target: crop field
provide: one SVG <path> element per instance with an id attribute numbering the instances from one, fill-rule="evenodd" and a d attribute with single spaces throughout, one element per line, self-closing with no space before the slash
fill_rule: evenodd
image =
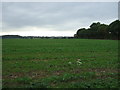
<path id="1" fill-rule="evenodd" d="M 118 74 L 119 67 L 118 69 L 119 64 L 118 59 L 118 41 L 116 40 L 109 40 L 77 39 L 3 39 L 2 42 L 2 71 L 2 82 L 3 88 L 118 88 L 118 82 L 119 84 L 118 77 L 119 72 Z"/>

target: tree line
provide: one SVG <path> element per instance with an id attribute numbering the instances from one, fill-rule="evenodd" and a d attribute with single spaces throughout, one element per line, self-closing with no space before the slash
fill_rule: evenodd
<path id="1" fill-rule="evenodd" d="M 39 38 L 44 39 L 71 39 L 75 37 L 60 36 L 54 37 L 56 36 L 27 36 L 13 35 L 2 35 L 4 36 L 0 36 L 0 38 L 5 39 L 12 39 L 16 38 L 27 39 L 41 39 Z"/>
<path id="2" fill-rule="evenodd" d="M 114 21 L 108 25 L 104 24 L 99 23 L 101 22 L 93 23 L 89 26 L 91 27 L 87 29 L 86 28 L 82 28 L 78 29 L 75 35 L 73 36 L 76 38 L 80 38 L 95 39 L 120 39 L 120 34 L 119 36 L 120 30 L 120 21 L 118 20 L 116 20 Z"/>

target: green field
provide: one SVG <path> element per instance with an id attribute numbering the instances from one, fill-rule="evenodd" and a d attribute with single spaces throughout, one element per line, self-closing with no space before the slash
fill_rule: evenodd
<path id="1" fill-rule="evenodd" d="M 2 71 L 3 84 L 3 88 L 118 88 L 118 64 L 119 66 L 118 59 L 118 41 L 116 40 L 103 40 L 83 39 L 3 39 L 2 42 L 2 67 L 3 73 Z"/>

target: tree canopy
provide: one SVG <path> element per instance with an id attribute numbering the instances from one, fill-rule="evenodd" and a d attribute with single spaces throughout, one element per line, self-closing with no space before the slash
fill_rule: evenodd
<path id="1" fill-rule="evenodd" d="M 83 28 L 78 29 L 75 35 L 76 38 L 87 38 L 102 39 L 120 39 L 119 32 L 120 34 L 120 21 L 118 20 L 116 20 L 114 21 L 108 25 L 104 24 L 99 23 L 101 22 L 93 23 L 89 26 L 91 27 L 87 29 Z"/>

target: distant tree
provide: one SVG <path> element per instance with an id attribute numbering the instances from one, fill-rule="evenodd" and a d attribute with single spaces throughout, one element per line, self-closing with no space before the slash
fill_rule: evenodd
<path id="1" fill-rule="evenodd" d="M 99 26 L 101 25 L 100 22 L 96 22 L 98 23 L 92 23 L 90 26 L 90 30 L 95 31 L 97 31 Z"/>
<path id="2" fill-rule="evenodd" d="M 89 38 L 99 38 L 100 36 L 98 33 L 98 27 L 101 25 L 100 22 L 96 22 L 98 23 L 92 23 L 90 26 L 89 31 L 90 29 Z"/>
<path id="3" fill-rule="evenodd" d="M 118 39 L 120 39 L 120 34 L 119 36 L 120 32 L 120 21 L 118 20 L 115 21 L 109 24 L 111 25 L 108 26 L 108 30 L 111 35 L 111 38 Z"/>
<path id="4" fill-rule="evenodd" d="M 79 28 L 76 34 L 77 37 L 81 37 L 81 31 L 85 31 L 86 29 L 85 28 L 81 28 L 80 30 Z"/>
<path id="5" fill-rule="evenodd" d="M 119 36 L 120 30 L 120 21 L 118 20 L 117 20 L 113 22 L 109 25 L 99 23 L 101 22 L 93 23 L 89 26 L 91 27 L 87 29 L 84 28 L 78 29 L 76 35 L 75 33 L 75 37 L 80 38 L 87 38 L 102 39 L 120 39 L 120 34 Z"/>
<path id="6" fill-rule="evenodd" d="M 77 34 L 74 34 L 74 37 L 77 38 Z"/>
<path id="7" fill-rule="evenodd" d="M 98 29 L 99 37 L 105 39 L 103 38 L 108 38 L 108 35 L 109 33 L 107 29 L 108 27 L 108 25 L 104 24 L 100 24 L 102 25 L 99 25 Z"/>
<path id="8" fill-rule="evenodd" d="M 78 29 L 77 33 L 78 35 L 80 31 L 87 30 L 84 28 L 80 28 L 82 29 Z"/>

